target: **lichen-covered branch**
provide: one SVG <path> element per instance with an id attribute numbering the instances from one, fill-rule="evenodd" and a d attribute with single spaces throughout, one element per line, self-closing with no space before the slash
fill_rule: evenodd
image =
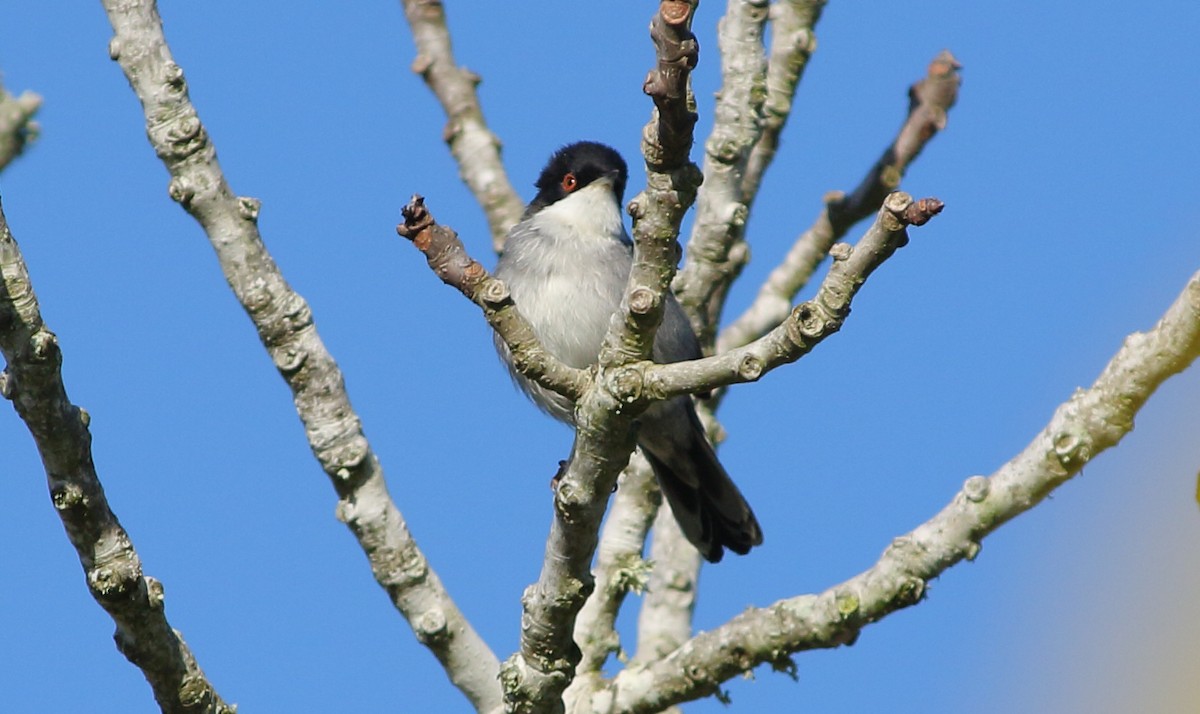
<path id="1" fill-rule="evenodd" d="M 626 330 L 626 335 L 641 336 L 641 340 L 619 356 L 624 360 L 648 359 L 654 333 L 661 318 L 662 298 L 673 279 L 681 250 L 677 239 L 682 218 L 694 201 L 703 176 L 689 156 L 694 139 L 693 131 L 696 120 L 695 101 L 690 89 L 690 74 L 698 62 L 699 46 L 691 28 L 697 2 L 661 2 L 650 28 L 651 39 L 656 49 L 657 64 L 648 74 L 643 89 L 655 104 L 649 121 L 643 131 L 642 151 L 646 161 L 647 189 L 630 203 L 637 262 L 632 273 L 627 302 L 633 314 L 638 308 L 643 310 L 641 330 Z M 660 504 L 650 501 L 652 490 L 642 491 L 647 499 L 637 509 L 650 515 Z M 657 597 L 657 591 L 647 593 L 647 600 Z M 672 520 L 666 528 L 678 529 Z"/>
<path id="2" fill-rule="evenodd" d="M 7 92 L 0 83 L 0 172 L 6 167 L 26 149 L 38 137 L 39 125 L 33 118 L 41 105 L 42 99 L 38 94 L 27 91 L 15 96 Z"/>
<path id="3" fill-rule="evenodd" d="M 743 238 L 749 208 L 744 199 L 742 188 L 743 176 L 750 151 L 760 137 L 763 101 L 766 95 L 766 62 L 763 39 L 768 10 L 767 0 L 729 0 L 726 13 L 719 23 L 718 40 L 721 52 L 722 81 L 714 111 L 714 127 L 705 145 L 703 183 L 699 191 L 695 222 L 688 245 L 687 260 L 675 282 L 675 292 L 691 321 L 701 344 L 707 351 L 711 350 L 727 290 L 748 259 L 748 251 Z"/>
<path id="4" fill-rule="evenodd" d="M 681 252 L 677 240 L 682 218 L 694 200 L 702 176 L 689 158 L 696 116 L 690 90 L 690 73 L 698 61 L 699 45 L 690 29 L 697 1 L 663 0 L 651 21 L 650 33 L 656 52 L 656 64 L 645 80 L 643 90 L 654 102 L 651 118 L 643 130 L 642 150 L 646 165 L 647 187 L 629 203 L 628 209 L 633 221 L 634 261 L 621 311 L 625 319 L 621 330 L 610 331 L 601 350 L 599 363 L 610 366 L 649 358 L 656 331 L 662 317 L 663 297 L 669 288 Z"/>
<path id="5" fill-rule="evenodd" d="M 701 558 L 698 550 L 687 541 L 668 506 L 660 509 L 655 520 L 650 556 L 653 567 L 638 619 L 638 637 L 634 663 L 645 663 L 655 661 L 675 650 L 691 636 L 692 619 L 696 602 Z"/>
<path id="6" fill-rule="evenodd" d="M 540 576 L 523 597 L 521 648 L 502 665 L 501 676 L 509 709 L 524 713 L 564 711 L 563 693 L 571 681 L 582 656 L 573 639 L 576 617 L 595 585 L 590 569 L 603 513 L 619 472 L 626 466 L 635 443 L 634 419 L 650 402 L 630 397 L 621 366 L 648 358 L 678 254 L 677 235 L 681 217 L 691 203 L 700 176 L 687 157 L 696 116 L 689 100 L 688 79 L 697 59 L 698 46 L 690 29 L 696 1 L 663 0 L 651 23 L 651 36 L 656 48 L 656 62 L 643 87 L 656 106 L 643 133 L 643 151 L 647 166 L 647 188 L 631 202 L 635 256 L 619 316 L 602 343 L 594 383 L 577 402 L 575 443 L 555 494 L 555 512 Z"/>
<path id="7" fill-rule="evenodd" d="M 263 344 L 291 391 L 311 449 L 339 495 L 338 516 L 351 529 L 368 559 L 376 579 L 412 627 L 418 639 L 436 655 L 450 678 L 480 712 L 498 709 L 501 702 L 496 679 L 498 660 L 474 631 L 450 597 L 412 537 L 385 484 L 383 471 L 367 440 L 347 395 L 342 374 L 318 335 L 307 303 L 288 285 L 264 245 L 256 225 L 259 201 L 234 194 L 220 169 L 213 146 L 188 97 L 183 71 L 171 58 L 155 3 L 150 0 L 103 0 L 115 34 L 109 45 L 110 56 L 119 63 L 144 110 L 149 141 L 171 175 L 168 194 L 199 222 L 210 239 L 227 282 L 253 322 Z"/>
<path id="8" fill-rule="evenodd" d="M 746 344 L 780 324 L 792 308 L 792 300 L 808 282 L 833 245 L 856 223 L 876 210 L 885 196 L 897 187 L 906 169 L 935 134 L 945 126 L 948 112 L 955 102 L 961 79 L 958 72 L 960 66 L 949 51 L 943 51 L 931 63 L 926 77 L 911 87 L 909 113 L 896 138 L 850 195 L 834 192 L 825 197 L 825 207 L 812 226 L 799 237 L 781 264 L 770 273 L 751 306 L 721 333 L 717 346 L 718 353 Z"/>
<path id="9" fill-rule="evenodd" d="M 569 463 L 557 479 L 554 501 L 555 510 L 540 579 L 528 588 L 523 597 L 521 648 L 499 668 L 507 709 L 517 712 L 561 712 L 564 691 L 571 682 L 582 655 L 572 639 L 576 616 L 593 589 L 593 578 L 588 569 L 596 548 L 598 528 L 618 475 L 626 465 L 634 446 L 634 419 L 648 405 L 648 400 L 627 400 L 620 374 L 611 374 L 602 367 L 595 374 L 566 367 L 543 353 L 501 281 L 491 278 L 482 267 L 468 256 L 453 230 L 436 224 L 418 196 L 404 209 L 405 223 L 397 229 L 425 254 L 432 269 L 447 283 L 481 306 L 490 322 L 516 354 L 525 355 L 514 362 L 525 375 L 576 400 L 576 440 Z"/>
<path id="10" fill-rule="evenodd" d="M 907 227 L 923 225 L 944 208 L 942 202 L 934 197 L 915 201 L 906 193 L 896 192 L 887 197 L 879 211 L 876 220 L 855 246 L 843 245 L 835 253 L 835 262 L 813 299 L 798 305 L 784 322 L 755 342 L 728 352 L 689 361 L 664 364 L 642 361 L 612 368 L 610 390 L 625 404 L 634 409 L 647 402 L 681 395 L 707 392 L 733 384 L 757 380 L 774 368 L 799 359 L 827 337 L 838 331 L 849 313 L 851 301 L 874 270 L 908 242 Z"/>
<path id="11" fill-rule="evenodd" d="M 708 349 L 720 317 L 728 287 L 739 273 L 749 253 L 744 238 L 744 226 L 763 175 L 773 157 L 804 67 L 816 43 L 812 32 L 825 0 L 785 0 L 770 4 L 771 42 L 770 58 L 763 58 L 763 3 L 731 2 L 720 29 L 724 82 L 716 108 L 716 124 L 707 144 L 706 169 L 697 222 L 689 248 L 689 263 L 675 283 L 693 323 Z M 675 521 L 661 517 L 654 531 L 655 570 L 639 623 L 639 657 L 689 637 L 691 614 L 701 561 L 687 547 Z M 712 416 L 720 400 L 714 399 L 697 405 L 701 414 Z"/>
<path id="12" fill-rule="evenodd" d="M 422 77 L 447 114 L 447 124 L 442 135 L 459 167 L 460 176 L 485 212 L 496 252 L 500 252 L 509 229 L 518 222 L 523 211 L 523 202 L 511 184 L 501 161 L 501 142 L 486 124 L 476 89 L 481 77 L 455 63 L 444 7 L 441 0 L 403 0 L 402 4 L 418 52 L 411 69 Z M 463 4 L 463 10 L 469 13 L 469 5 Z"/>
<path id="13" fill-rule="evenodd" d="M 962 560 L 976 558 L 983 538 L 1017 515 L 1031 509 L 1132 429 L 1135 416 L 1154 391 L 1169 377 L 1180 372 L 1200 358 L 1200 275 L 1194 274 L 1180 295 L 1150 332 L 1131 334 L 1089 389 L 1080 389 L 1057 409 L 1049 422 L 1024 450 L 990 476 L 972 476 L 939 514 L 907 534 L 896 538 L 872 568 L 819 594 L 799 596 L 745 612 L 720 627 L 699 635 L 663 659 L 628 668 L 613 679 L 611 712 L 619 714 L 647 714 L 716 692 L 719 684 L 764 662 L 786 667 L 788 655 L 804 650 L 834 647 L 854 642 L 864 627 L 898 610 L 920 602 L 928 582 Z"/>
<path id="14" fill-rule="evenodd" d="M 582 656 L 572 687 L 582 684 L 586 675 L 598 675 L 609 655 L 620 652 L 621 648 L 615 625 L 620 606 L 629 592 L 643 593 L 652 567 L 642 556 L 646 537 L 662 499 L 653 471 L 644 458 L 636 451 L 619 480 L 599 541 L 594 573 L 595 589 L 577 616 L 574 638 L 581 650 Z M 569 689 L 566 698 L 573 696 Z"/>
<path id="15" fill-rule="evenodd" d="M 143 574 L 141 563 L 131 539 L 110 508 L 92 460 L 88 413 L 69 402 L 61 372 L 62 355 L 55 335 L 44 324 L 25 264 L 0 207 L 0 347 L 7 364 L 0 376 L 0 395 L 10 400 L 33 437 L 45 467 L 51 499 L 83 567 L 89 592 L 117 624 L 114 638 L 119 650 L 143 672 L 162 711 L 171 714 L 230 714 L 235 710 L 226 705 L 204 674 L 178 631 L 166 619 L 162 583 Z"/>
<path id="16" fill-rule="evenodd" d="M 827 0 L 780 0 L 771 4 L 769 17 L 772 37 L 768 57 L 766 80 L 766 96 L 763 103 L 761 132 L 748 157 L 742 180 L 743 201 L 749 205 L 755 199 L 764 174 L 775 156 L 779 143 L 779 137 L 792 111 L 793 100 L 809 58 L 816 48 L 816 38 L 813 30 Z"/>
<path id="17" fill-rule="evenodd" d="M 576 408 L 576 434 L 571 456 L 558 482 L 554 499 L 554 515 L 539 579 L 522 594 L 521 648 L 501 665 L 502 684 L 509 710 L 521 714 L 563 712 L 562 694 L 571 681 L 582 654 L 573 639 L 575 618 L 594 588 L 594 580 L 589 569 L 597 543 L 597 535 L 607 502 L 621 470 L 626 466 L 635 445 L 634 419 L 646 405 L 627 406 L 619 400 L 606 372 L 601 368 L 591 389 L 587 390 Z"/>
<path id="18" fill-rule="evenodd" d="M 437 224 L 425 205 L 423 197 L 415 195 L 401 211 L 405 222 L 397 226 L 397 233 L 411 241 L 424 254 L 431 269 L 448 285 L 457 289 L 480 307 L 489 323 L 507 344 L 511 352 L 513 363 L 521 373 L 546 388 L 575 400 L 581 398 L 590 378 L 585 371 L 566 366 L 544 350 L 528 324 L 514 305 L 507 287 L 503 282 L 491 276 L 482 265 L 470 257 L 456 232 L 447 227 Z"/>
<path id="19" fill-rule="evenodd" d="M 693 140 L 693 131 L 697 118 L 693 98 L 690 91 L 690 74 L 698 62 L 699 46 L 691 28 L 698 0 L 661 0 L 660 5 L 651 22 L 650 34 L 656 50 L 656 65 L 648 74 L 643 85 L 644 92 L 655 104 L 651 119 L 643 130 L 642 148 L 648 172 L 669 173 L 687 164 Z"/>

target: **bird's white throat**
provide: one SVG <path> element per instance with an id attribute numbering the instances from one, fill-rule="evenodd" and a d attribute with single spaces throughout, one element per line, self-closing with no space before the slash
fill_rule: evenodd
<path id="1" fill-rule="evenodd" d="M 543 233 L 567 238 L 574 241 L 583 242 L 598 240 L 621 240 L 624 234 L 620 208 L 612 189 L 611 180 L 600 179 L 544 208 L 535 215 L 534 222 L 552 229 Z"/>

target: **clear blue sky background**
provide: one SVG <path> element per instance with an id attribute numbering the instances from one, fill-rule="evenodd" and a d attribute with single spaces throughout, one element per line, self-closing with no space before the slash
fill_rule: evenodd
<path id="1" fill-rule="evenodd" d="M 870 566 L 890 540 L 933 515 L 973 473 L 990 473 L 1024 446 L 1075 387 L 1089 385 L 1129 332 L 1150 327 L 1200 264 L 1195 192 L 1200 172 L 1199 4 L 1182 1 L 1086 8 L 1044 3 L 831 3 L 782 150 L 748 226 L 754 257 L 730 303 L 735 315 L 831 190 L 851 188 L 892 137 L 906 110 L 906 90 L 944 46 L 966 65 L 959 107 L 904 181 L 910 193 L 941 196 L 948 208 L 868 282 L 845 329 L 803 361 L 735 391 L 722 412 L 730 435 L 721 456 L 755 506 L 767 534 L 763 548 L 705 570 L 697 625 L 709 629 L 747 607 L 826 588 Z M 223 695 L 246 712 L 372 711 L 467 712 L 467 706 L 377 587 L 351 535 L 333 518 L 335 496 L 306 446 L 287 391 L 223 281 L 201 229 L 167 197 L 167 175 L 145 140 L 141 110 L 106 48 L 111 32 L 99 4 L 8 3 L 0 11 L 0 65 L 9 89 L 41 92 L 43 138 L 0 178 L 5 211 L 30 267 L 46 319 L 62 341 L 69 395 L 92 414 L 95 459 L 110 500 L 152 575 L 165 583 L 167 612 Z M 210 2 L 163 4 L 167 35 L 234 191 L 262 199 L 261 230 L 290 282 L 308 299 L 412 530 L 464 611 L 502 658 L 517 645 L 520 591 L 536 577 L 551 513 L 547 483 L 571 436 L 523 401 L 499 366 L 478 311 L 431 275 L 419 254 L 392 232 L 404 199 L 418 191 L 489 265 L 486 228 L 442 142 L 441 110 L 409 68 L 414 53 L 398 3 Z M 733 709 L 706 701 L 688 712 L 1067 712 L 1196 711 L 1200 654 L 1200 518 L 1194 496 L 1200 459 L 1200 376 L 1195 369 L 1169 382 L 1140 416 L 1137 431 L 1044 504 L 987 540 L 979 557 L 933 582 L 927 602 L 869 628 L 852 648 L 798 655 L 798 683 L 764 669 L 728 685 Z M 583 137 L 609 142 L 634 160 L 649 104 L 639 89 L 653 56 L 645 31 L 654 3 L 449 2 L 458 58 L 485 78 L 480 93 L 514 181 L 527 199 L 539 165 L 557 145 Z M 16 712 L 155 712 L 142 675 L 114 650 L 111 621 L 92 600 L 47 494 L 39 460 L 24 426 L 6 405 L 0 408 L 2 708 Z M 724 7 L 708 0 L 696 20 L 703 48 L 695 82 L 706 135 L 718 73 L 714 24 Z"/>

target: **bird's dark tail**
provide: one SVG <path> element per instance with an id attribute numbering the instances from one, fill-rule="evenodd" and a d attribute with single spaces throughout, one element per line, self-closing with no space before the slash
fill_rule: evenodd
<path id="1" fill-rule="evenodd" d="M 682 397 L 653 405 L 644 415 L 639 428 L 638 443 L 654 470 L 663 493 L 683 533 L 707 561 L 721 561 L 725 547 L 741 555 L 762 542 L 762 531 L 749 505 L 718 460 L 704 433 L 690 398 Z"/>

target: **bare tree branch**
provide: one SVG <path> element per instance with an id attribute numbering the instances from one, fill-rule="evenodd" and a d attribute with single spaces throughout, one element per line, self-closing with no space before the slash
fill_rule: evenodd
<path id="1" fill-rule="evenodd" d="M 454 230 L 437 224 L 425 205 L 423 197 L 415 195 L 402 210 L 404 222 L 396 227 L 398 234 L 410 240 L 424 254 L 431 269 L 448 285 L 455 288 L 483 309 L 485 318 L 506 343 L 512 354 L 513 363 L 523 375 L 538 382 L 542 386 L 574 400 L 581 399 L 589 379 L 585 371 L 568 367 L 546 352 L 538 341 L 527 321 L 519 314 L 504 283 L 490 275 L 482 265 L 470 257 Z"/>
<path id="2" fill-rule="evenodd" d="M 528 587 L 523 597 L 521 649 L 499 668 L 508 709 L 519 712 L 562 711 L 562 693 L 570 683 L 582 655 L 572 639 L 575 617 L 594 586 L 588 568 L 597 543 L 597 533 L 610 494 L 634 447 L 633 420 L 648 403 L 647 399 L 626 400 L 618 377 L 610 380 L 602 368 L 595 378 L 583 371 L 565 367 L 544 352 L 522 317 L 502 281 L 491 278 L 477 262 L 470 259 L 454 231 L 436 224 L 418 196 L 404 210 L 405 224 L 396 229 L 426 254 L 431 267 L 446 282 L 483 307 L 485 315 L 514 351 L 524 356 L 514 362 L 525 375 L 576 400 L 576 440 L 569 463 L 558 477 L 554 501 L 555 513 L 547 543 L 544 567 L 537 583 Z"/>
<path id="3" fill-rule="evenodd" d="M 647 189 L 632 201 L 629 208 L 634 220 L 634 261 L 620 311 L 602 344 L 595 382 L 576 404 L 575 439 L 570 460 L 562 474 L 555 496 L 555 513 L 540 577 L 524 594 L 521 647 L 500 669 L 508 706 L 515 712 L 562 712 L 562 696 L 582 655 L 573 640 L 575 617 L 595 585 L 589 567 L 598 540 L 597 532 L 610 494 L 635 445 L 634 418 L 650 403 L 629 391 L 638 385 L 623 383 L 623 365 L 648 358 L 663 307 L 662 295 L 668 288 L 678 254 L 678 226 L 693 197 L 699 176 L 687 158 L 695 116 L 688 100 L 688 79 L 699 50 L 690 29 L 696 1 L 663 0 L 651 23 L 651 36 L 656 48 L 657 64 L 645 81 L 644 90 L 655 101 L 655 111 L 643 134 L 643 151 L 647 165 Z"/>
<path id="4" fill-rule="evenodd" d="M 751 204 L 757 195 L 762 178 L 773 159 L 779 144 L 779 137 L 792 111 L 792 102 L 809 58 L 816 48 L 816 38 L 813 31 L 827 0 L 779 0 L 770 5 L 771 40 L 766 77 L 766 97 L 763 104 L 761 133 L 747 160 L 741 187 L 744 203 Z"/>
<path id="5" fill-rule="evenodd" d="M 479 76 L 457 65 L 454 58 L 443 3 L 439 0 L 403 0 L 405 15 L 410 27 L 418 53 L 412 67 L 425 81 L 443 108 L 449 120 L 442 135 L 459 167 L 461 177 L 485 212 L 496 252 L 501 252 L 508 230 L 520 220 L 524 208 L 522 200 L 510 183 L 500 157 L 501 142 L 489 129 L 484 119 L 476 88 L 481 80 Z"/>
<path id="6" fill-rule="evenodd" d="M 585 683 L 581 676 L 599 673 L 610 653 L 622 654 L 615 624 L 620 607 L 629 592 L 643 593 L 651 573 L 651 564 L 641 557 L 646 537 L 662 499 L 653 471 L 640 452 L 634 452 L 629 465 L 619 479 L 616 493 L 611 502 L 598 547 L 594 575 L 596 583 L 595 590 L 585 603 L 576 619 L 574 639 L 583 654 L 572 687 Z M 568 689 L 566 699 L 570 700 L 574 693 Z"/>
<path id="7" fill-rule="evenodd" d="M 897 187 L 907 167 L 936 133 L 945 126 L 948 112 L 955 102 L 961 80 L 958 71 L 961 67 L 950 52 L 943 50 L 931 63 L 926 77 L 910 87 L 910 112 L 895 139 L 849 197 L 835 191 L 826 197 L 824 209 L 812 226 L 799 237 L 782 263 L 771 272 L 751 306 L 721 333 L 717 346 L 718 352 L 747 344 L 781 323 L 791 309 L 796 294 L 805 286 L 832 246 L 857 222 L 875 211 L 886 194 Z"/>
<path id="8" fill-rule="evenodd" d="M 1089 389 L 1079 390 L 1057 409 L 1049 422 L 1022 452 L 989 476 L 970 476 L 949 504 L 925 524 L 894 540 L 872 568 L 819 594 L 785 599 L 765 608 L 748 610 L 723 626 L 697 636 L 662 660 L 628 668 L 615 678 L 611 713 L 646 714 L 715 692 L 720 683 L 765 661 L 785 667 L 787 655 L 803 650 L 834 647 L 854 642 L 863 627 L 923 599 L 927 582 L 962 560 L 977 557 L 983 538 L 1014 517 L 1034 507 L 1104 450 L 1114 446 L 1132 429 L 1135 415 L 1163 382 L 1200 358 L 1200 276 L 1197 272 L 1151 331 L 1131 334 Z"/>
<path id="9" fill-rule="evenodd" d="M 943 203 L 934 197 L 914 201 L 904 192 L 895 192 L 885 199 L 872 226 L 853 248 L 847 245 L 835 254 L 835 261 L 813 300 L 798 305 L 786 320 L 765 336 L 746 346 L 699 360 L 661 365 L 643 362 L 645 387 L 652 397 L 657 398 L 711 391 L 730 384 L 757 380 L 773 368 L 794 361 L 810 351 L 821 340 L 839 330 L 850 311 L 850 303 L 869 275 L 898 249 L 908 243 L 906 226 L 922 225 L 942 210 Z"/>
<path id="10" fill-rule="evenodd" d="M 143 574 L 141 562 L 130 538 L 110 508 L 93 462 L 87 412 L 69 402 L 61 372 L 62 355 L 56 336 L 44 324 L 25 264 L 0 207 L 0 349 L 8 365 L 0 375 L 0 395 L 10 400 L 35 440 L 45 468 L 52 502 L 82 563 L 89 591 L 116 623 L 115 641 L 120 652 L 143 672 L 163 713 L 231 714 L 235 708 L 226 705 L 204 674 L 178 631 L 174 630 L 165 617 L 164 592 L 161 582 Z"/>
<path id="11" fill-rule="evenodd" d="M 291 390 L 313 452 L 339 495 L 338 517 L 349 526 L 370 562 L 373 574 L 412 627 L 418 639 L 436 655 L 452 681 L 481 712 L 500 708 L 500 692 L 495 680 L 499 662 L 457 608 L 411 536 L 403 518 L 388 493 L 381 465 L 372 451 L 346 393 L 343 376 L 318 335 L 307 303 L 288 285 L 263 244 L 256 223 L 259 201 L 234 195 L 218 165 L 215 150 L 188 97 L 182 68 L 171 58 L 154 1 L 148 0 L 103 0 L 115 33 L 108 48 L 112 58 L 118 61 L 145 111 L 149 141 L 171 175 L 168 191 L 203 227 L 215 250 L 225 278 L 256 327 L 261 340 Z"/>
<path id="12" fill-rule="evenodd" d="M 886 198 L 872 226 L 854 247 L 844 244 L 835 253 L 835 262 L 813 300 L 798 305 L 785 322 L 755 342 L 729 352 L 689 361 L 660 364 L 646 360 L 618 365 L 602 370 L 601 378 L 608 376 L 606 388 L 623 406 L 623 410 L 638 413 L 649 403 L 681 395 L 705 392 L 737 383 L 756 381 L 773 369 L 799 359 L 827 337 L 838 331 L 849 314 L 851 302 L 868 277 L 899 248 L 908 243 L 907 226 L 922 226 L 943 209 L 943 203 L 934 197 L 914 201 L 907 193 L 895 192 Z"/>
<path id="13" fill-rule="evenodd" d="M 747 256 L 743 229 L 763 174 L 772 159 L 804 66 L 816 44 L 811 31 L 825 0 L 788 0 L 771 4 L 772 40 L 769 60 L 763 57 L 763 17 L 761 3 L 731 2 L 720 28 L 724 81 L 716 112 L 717 123 L 707 145 L 705 189 L 701 199 L 702 214 L 711 216 L 703 232 L 698 218 L 689 250 L 697 259 L 687 267 L 733 282 Z M 688 638 L 701 561 L 687 546 L 676 521 L 659 517 L 653 542 L 655 570 L 639 622 L 639 656 Z M 681 290 L 689 296 L 684 305 L 696 329 L 715 331 L 728 287 L 727 283 L 708 289 Z M 697 404 L 698 412 L 714 421 L 718 399 Z M 681 276 L 677 288 L 687 283 Z M 706 346 L 711 335 L 701 339 Z"/>
<path id="14" fill-rule="evenodd" d="M 748 251 L 743 238 L 749 208 L 744 201 L 742 183 L 747 159 L 761 132 L 761 113 L 766 91 L 766 59 L 764 54 L 763 37 L 767 13 L 767 0 L 729 0 L 726 13 L 719 23 L 718 40 L 721 52 L 722 83 L 714 111 L 714 127 L 705 145 L 704 180 L 699 192 L 696 216 L 688 247 L 687 260 L 675 282 L 675 292 L 692 322 L 697 336 L 707 352 L 711 350 L 727 290 L 748 259 Z"/>
<path id="15" fill-rule="evenodd" d="M 42 98 L 37 94 L 27 91 L 18 96 L 12 96 L 0 83 L 0 172 L 23 152 L 38 136 L 39 126 L 33 117 L 41 106 Z"/>
<path id="16" fill-rule="evenodd" d="M 660 508 L 655 521 L 650 556 L 653 567 L 638 621 L 638 641 L 633 663 L 640 664 L 655 661 L 675 650 L 690 637 L 692 618 L 697 597 L 698 577 L 701 561 L 699 551 L 687 541 L 668 506 Z"/>
<path id="17" fill-rule="evenodd" d="M 732 382 L 756 380 L 771 367 L 791 362 L 811 350 L 820 341 L 837 331 L 849 313 L 851 301 L 870 273 L 907 242 L 906 225 L 921 225 L 942 209 L 941 202 L 931 198 L 913 202 L 907 194 L 895 193 L 886 200 L 870 230 L 853 249 L 845 245 L 813 301 L 798 306 L 789 320 L 755 343 L 735 351 L 693 361 L 673 364 L 665 371 L 644 362 L 645 391 L 654 396 L 708 391 Z M 690 625 L 698 584 L 700 558 L 684 539 L 668 513 L 656 521 L 652 557 L 654 567 L 639 623 L 639 643 L 635 662 L 646 662 L 672 651 L 690 635 Z"/>
<path id="18" fill-rule="evenodd" d="M 656 52 L 657 64 L 648 74 L 642 89 L 655 102 L 651 117 L 643 131 L 642 151 L 646 163 L 647 187 L 630 202 L 628 209 L 633 221 L 634 261 L 621 311 L 625 318 L 623 329 L 609 332 L 600 353 L 600 365 L 612 366 L 649 358 L 663 310 L 663 296 L 669 289 L 681 251 L 677 239 L 682 218 L 694 201 L 701 176 L 689 157 L 696 116 L 690 90 L 690 74 L 698 61 L 699 45 L 690 28 L 698 0 L 663 0 L 651 23 L 650 33 Z"/>

